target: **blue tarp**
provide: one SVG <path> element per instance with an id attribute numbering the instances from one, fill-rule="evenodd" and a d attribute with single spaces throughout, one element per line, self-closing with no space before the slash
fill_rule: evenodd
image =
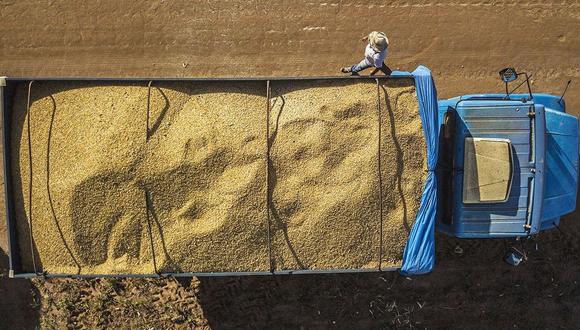
<path id="1" fill-rule="evenodd" d="M 411 74 L 414 75 L 421 120 L 426 142 L 428 170 L 427 176 L 419 210 L 404 251 L 401 273 L 411 275 L 423 274 L 432 271 L 435 263 L 435 226 L 437 207 L 437 181 L 435 175 L 435 169 L 437 164 L 439 127 L 438 122 L 438 108 L 436 88 L 430 70 L 424 66 L 420 66 Z"/>

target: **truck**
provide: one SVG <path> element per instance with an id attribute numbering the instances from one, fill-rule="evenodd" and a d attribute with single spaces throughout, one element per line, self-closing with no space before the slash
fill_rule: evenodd
<path id="1" fill-rule="evenodd" d="M 437 228 L 442 233 L 461 238 L 517 238 L 532 237 L 542 231 L 558 227 L 562 216 L 575 211 L 578 183 L 578 118 L 566 113 L 564 97 L 532 92 L 529 81 L 530 77 L 525 73 L 518 74 L 514 68 L 506 68 L 499 73 L 506 86 L 506 94 L 479 94 L 465 95 L 439 101 L 438 106 L 441 125 L 439 180 L 441 199 Z M 527 82 L 528 92 L 524 94 L 516 94 L 508 89 L 508 84 L 524 74 L 525 79 L 518 87 Z M 506 261 L 516 265 L 522 260 L 522 251 L 511 250 L 506 253 Z"/>
<path id="2" fill-rule="evenodd" d="M 395 71 L 390 77 L 359 76 L 355 77 L 272 78 L 204 78 L 197 79 L 169 78 L 100 79 L 90 78 L 40 78 L 10 77 L 0 79 L 0 106 L 3 130 L 5 208 L 9 250 L 10 276 L 14 278 L 44 277 L 165 276 L 263 275 L 376 271 L 399 271 L 407 276 L 429 273 L 435 265 L 435 231 L 463 239 L 481 239 L 498 238 L 511 241 L 532 238 L 542 231 L 558 227 L 561 217 L 575 210 L 578 185 L 578 118 L 567 113 L 563 94 L 559 96 L 532 92 L 529 75 L 509 67 L 499 72 L 506 89 L 505 93 L 472 94 L 439 100 L 430 69 L 421 66 L 411 73 Z M 77 81 L 103 84 L 120 81 L 124 84 L 147 84 L 147 141 L 151 138 L 149 122 L 152 82 L 176 82 L 264 84 L 267 103 L 267 195 L 268 205 L 272 203 L 271 162 L 271 122 L 275 124 L 276 133 L 281 111 L 275 118 L 271 118 L 271 84 L 279 84 L 288 88 L 305 81 L 322 81 L 341 84 L 356 82 L 376 83 L 378 114 L 381 122 L 381 82 L 410 79 L 414 82 L 426 149 L 426 175 L 416 216 L 403 250 L 401 266 L 382 266 L 384 222 L 380 222 L 380 246 L 377 263 L 353 268 L 333 267 L 318 269 L 308 267 L 277 269 L 273 259 L 272 243 L 277 229 L 284 232 L 279 236 L 287 242 L 290 252 L 295 255 L 287 230 L 274 222 L 279 215 L 268 206 L 266 227 L 242 229 L 260 231 L 268 247 L 262 246 L 270 268 L 258 271 L 245 271 L 233 264 L 230 270 L 182 271 L 178 268 L 160 270 L 154 256 L 168 253 L 164 244 L 162 253 L 153 241 L 157 228 L 161 235 L 162 229 L 151 206 L 155 201 L 146 187 L 144 193 L 146 216 L 144 247 L 150 242 L 153 270 L 140 273 L 105 273 L 97 271 L 81 273 L 78 252 L 71 252 L 59 226 L 59 231 L 65 246 L 79 268 L 79 272 L 48 273 L 37 268 L 23 267 L 23 254 L 33 252 L 33 262 L 35 247 L 31 238 L 29 252 L 23 251 L 18 231 L 27 227 L 17 224 L 15 197 L 23 198 L 26 189 L 15 184 L 11 151 L 14 147 L 11 124 L 17 86 L 26 84 L 28 88 L 28 113 L 30 109 L 33 82 Z M 515 266 L 525 259 L 525 253 L 515 248 L 506 250 L 505 260 Z M 341 114 L 347 117 L 357 115 L 357 104 Z M 54 214 L 47 173 L 46 184 L 50 205 Z M 508 86 L 523 75 L 523 81 L 513 89 Z M 514 92 L 524 84 L 528 85 L 528 93 Z M 84 240 L 92 229 L 85 228 Z M 33 166 L 31 158 L 30 165 L 31 183 Z M 52 129 L 55 112 L 49 124 Z M 379 174 L 382 160 L 379 155 Z"/>

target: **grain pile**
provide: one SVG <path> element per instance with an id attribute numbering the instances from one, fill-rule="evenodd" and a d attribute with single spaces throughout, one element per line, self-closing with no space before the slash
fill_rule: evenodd
<path id="1" fill-rule="evenodd" d="M 379 203 L 377 86 L 374 82 L 311 82 L 273 82 L 270 118 L 270 160 L 267 164 L 266 121 L 266 91 L 264 82 L 200 83 L 156 83 L 152 89 L 150 112 L 147 116 L 147 87 L 135 84 L 71 83 L 39 82 L 33 85 L 30 118 L 26 115 L 26 85 L 19 86 L 14 97 L 11 143 L 15 210 L 23 268 L 27 271 L 34 271 L 33 254 L 37 269 L 53 273 L 112 274 L 121 273 L 244 271 L 268 271 L 270 267 L 268 248 L 268 209 L 270 210 L 273 264 L 276 270 L 378 267 L 381 220 Z M 383 267 L 399 265 L 408 231 L 414 221 L 425 173 L 425 149 L 412 81 L 390 81 L 380 88 L 382 117 L 381 145 L 383 197 Z M 32 159 L 32 206 L 29 199 L 30 155 Z M 28 147 L 27 118 L 30 122 L 32 154 Z M 30 222 L 33 234 L 31 254 Z"/>
<path id="2" fill-rule="evenodd" d="M 381 230 L 378 163 L 379 142 L 379 127 L 377 107 L 377 85 L 373 82 L 316 81 L 287 84 L 274 84 L 271 119 L 271 180 L 272 198 L 271 209 L 274 228 L 274 255 L 276 269 L 345 269 L 374 268 L 378 266 Z M 383 267 L 399 266 L 410 227 L 414 221 L 424 179 L 425 149 L 416 97 L 411 81 L 392 81 L 379 89 L 381 97 L 381 166 L 383 190 Z"/>

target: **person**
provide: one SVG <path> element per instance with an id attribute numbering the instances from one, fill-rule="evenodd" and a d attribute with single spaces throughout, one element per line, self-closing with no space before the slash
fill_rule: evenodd
<path id="1" fill-rule="evenodd" d="M 358 75 L 358 72 L 371 67 L 375 67 L 371 74 L 372 75 L 376 74 L 380 70 L 386 75 L 390 75 L 393 71 L 384 63 L 388 53 L 389 40 L 386 35 L 382 32 L 373 31 L 367 36 L 362 39 L 363 41 L 368 43 L 365 49 L 365 58 L 357 64 L 347 67 L 340 68 L 342 73 L 350 73 L 354 75 Z"/>

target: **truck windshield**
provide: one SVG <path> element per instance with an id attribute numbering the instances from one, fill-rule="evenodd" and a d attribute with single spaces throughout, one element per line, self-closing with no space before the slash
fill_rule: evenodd
<path id="1" fill-rule="evenodd" d="M 467 137 L 464 141 L 464 154 L 463 193 L 462 195 L 463 203 L 496 203 L 505 202 L 508 198 L 510 190 L 513 172 L 511 145 L 510 140 L 504 139 L 482 138 L 477 138 Z"/>

